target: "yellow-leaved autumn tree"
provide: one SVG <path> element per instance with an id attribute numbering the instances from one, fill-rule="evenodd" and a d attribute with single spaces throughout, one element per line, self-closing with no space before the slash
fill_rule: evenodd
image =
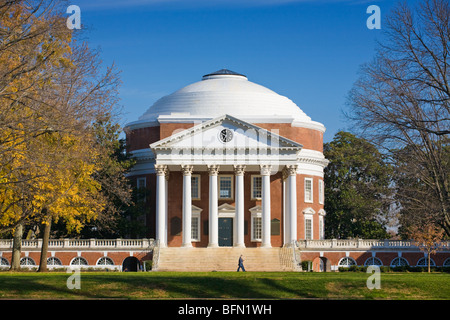
<path id="1" fill-rule="evenodd" d="M 101 170 L 101 150 L 95 142 L 94 122 L 112 112 L 117 102 L 118 75 L 112 67 L 102 74 L 99 56 L 66 27 L 65 6 L 66 2 L 54 0 L 38 0 L 32 1 L 12 0 L 0 4 L 0 231 L 12 231 L 14 235 L 12 269 L 19 269 L 20 247 L 24 224 L 40 222 L 47 226 L 44 235 L 40 268 L 46 270 L 47 240 L 52 220 L 63 220 L 69 230 L 79 231 L 85 222 L 96 218 L 107 202 L 100 183 L 95 179 L 95 172 Z"/>

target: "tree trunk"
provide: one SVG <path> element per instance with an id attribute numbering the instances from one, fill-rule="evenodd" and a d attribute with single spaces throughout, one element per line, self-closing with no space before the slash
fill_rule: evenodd
<path id="1" fill-rule="evenodd" d="M 428 258 L 427 256 L 428 264 L 428 273 L 430 273 L 431 272 L 430 267 L 431 258 L 430 257 L 430 253 L 428 253 Z"/>
<path id="2" fill-rule="evenodd" d="M 16 228 L 14 234 L 13 242 L 12 255 L 11 266 L 10 270 L 12 271 L 16 271 L 20 270 L 20 262 L 21 250 L 21 246 L 23 231 L 23 224 L 21 223 L 16 226 Z"/>
<path id="3" fill-rule="evenodd" d="M 47 266 L 47 261 L 48 245 L 51 227 L 52 219 L 50 216 L 47 221 L 43 223 L 44 230 L 43 234 L 43 238 L 41 250 L 40 262 L 38 272 L 46 272 L 48 271 Z"/>

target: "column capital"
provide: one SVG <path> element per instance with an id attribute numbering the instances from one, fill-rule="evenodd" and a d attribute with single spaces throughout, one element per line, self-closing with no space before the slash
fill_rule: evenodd
<path id="1" fill-rule="evenodd" d="M 181 165 L 181 168 L 184 176 L 189 175 L 191 175 L 193 171 L 193 166 L 191 165 Z"/>
<path id="2" fill-rule="evenodd" d="M 286 165 L 284 169 L 285 172 L 283 173 L 287 176 L 291 175 L 295 175 L 297 174 L 297 170 L 298 166 L 296 165 Z"/>
<path id="3" fill-rule="evenodd" d="M 166 175 L 167 171 L 168 173 L 168 169 L 167 165 L 155 165 L 156 174 L 162 176 L 162 175 Z"/>
<path id="4" fill-rule="evenodd" d="M 263 175 L 269 175 L 271 174 L 272 166 L 273 165 L 260 165 L 260 174 Z"/>
<path id="5" fill-rule="evenodd" d="M 234 169 L 235 175 L 240 176 L 240 175 L 244 175 L 245 170 L 246 166 L 244 165 L 234 165 Z"/>
<path id="6" fill-rule="evenodd" d="M 207 169 L 209 173 L 209 175 L 213 175 L 217 176 L 219 171 L 220 166 L 218 165 L 207 165 Z"/>

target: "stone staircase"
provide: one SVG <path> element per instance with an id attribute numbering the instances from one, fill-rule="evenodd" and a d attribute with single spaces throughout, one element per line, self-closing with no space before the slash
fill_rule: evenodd
<path id="1" fill-rule="evenodd" d="M 159 249 L 159 258 L 157 271 L 190 271 L 188 272 L 199 271 L 207 272 L 216 271 L 236 271 L 238 267 L 238 259 L 242 253 L 244 260 L 244 264 L 246 271 L 293 271 L 292 252 L 292 248 L 233 248 L 229 247 L 209 248 L 190 248 L 168 247 Z"/>

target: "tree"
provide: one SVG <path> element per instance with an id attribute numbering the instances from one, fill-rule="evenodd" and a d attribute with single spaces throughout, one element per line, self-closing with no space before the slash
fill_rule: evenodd
<path id="1" fill-rule="evenodd" d="M 419 196 L 415 198 L 412 185 L 397 183 L 397 194 L 400 201 L 399 206 L 419 223 L 424 212 L 433 211 L 434 223 L 445 230 L 446 234 L 450 237 L 450 179 L 449 175 L 450 91 L 449 81 L 450 59 L 450 6 L 448 1 L 440 0 L 423 0 L 413 9 L 405 2 L 398 5 L 385 20 L 383 27 L 384 36 L 378 46 L 374 60 L 362 66 L 360 76 L 349 94 L 350 112 L 346 115 L 354 121 L 354 127 L 360 135 L 379 146 L 385 155 L 390 157 L 400 179 L 413 181 L 418 195 L 427 193 L 426 198 Z"/>
<path id="2" fill-rule="evenodd" d="M 33 1 L 12 0 L 0 5 L 0 107 L 0 230 L 14 230 L 14 241 L 20 241 L 24 224 L 30 223 L 44 223 L 44 239 L 48 240 L 51 222 L 63 221 L 69 231 L 80 232 L 84 224 L 96 218 L 109 202 L 107 191 L 113 190 L 100 180 L 98 173 L 105 170 L 105 160 L 110 149 L 97 142 L 95 123 L 109 117 L 117 104 L 118 75 L 113 66 L 102 73 L 98 53 L 92 50 L 65 26 L 65 10 L 61 10 L 61 1 L 44 0 Z M 41 255 L 41 270 L 45 272 L 47 243 L 43 244 Z M 13 247 L 20 251 L 20 244 Z"/>
<path id="3" fill-rule="evenodd" d="M 356 237 L 371 238 L 386 238 L 386 219 L 389 213 L 392 191 L 390 185 L 390 175 L 392 168 L 385 162 L 383 157 L 375 147 L 364 139 L 358 138 L 350 133 L 341 131 L 336 134 L 333 141 L 324 145 L 324 155 L 330 162 L 324 171 L 325 191 L 326 196 L 325 203 L 325 210 L 327 214 L 327 220 L 325 231 L 327 238 L 352 238 Z"/>
<path id="4" fill-rule="evenodd" d="M 428 273 L 432 272 L 431 271 L 431 255 L 436 253 L 441 246 L 441 241 L 445 232 L 442 228 L 438 228 L 434 222 L 430 221 L 420 226 L 415 225 L 410 227 L 407 233 L 414 239 L 415 245 L 419 247 L 423 251 L 427 254 L 427 259 Z"/>

